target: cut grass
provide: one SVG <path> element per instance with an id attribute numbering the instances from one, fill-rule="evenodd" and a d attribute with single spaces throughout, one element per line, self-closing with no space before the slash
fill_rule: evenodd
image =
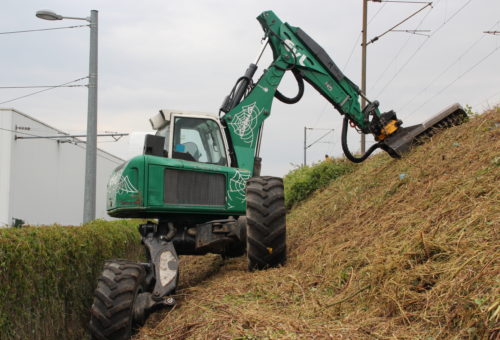
<path id="1" fill-rule="evenodd" d="M 442 132 L 401 160 L 394 160 L 385 155 L 377 155 L 321 192 L 317 192 L 287 216 L 289 259 L 285 267 L 250 273 L 246 271 L 246 261 L 243 257 L 222 262 L 218 256 L 183 257 L 178 304 L 173 310 L 156 314 L 138 334 L 137 339 L 457 339 L 495 339 L 499 338 L 500 298 L 499 244 L 500 208 L 499 184 L 500 176 L 500 109 L 496 108 L 473 119 L 468 123 Z"/>

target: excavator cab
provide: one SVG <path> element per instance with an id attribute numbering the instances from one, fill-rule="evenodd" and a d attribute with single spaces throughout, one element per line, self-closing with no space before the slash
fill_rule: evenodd
<path id="1" fill-rule="evenodd" d="M 156 131 L 155 135 L 147 135 L 145 139 L 144 154 L 154 155 L 169 158 L 216 165 L 229 166 L 228 157 L 228 149 L 226 139 L 219 121 L 216 117 L 208 114 L 168 110 L 160 110 L 160 112 L 150 120 L 152 126 Z"/>

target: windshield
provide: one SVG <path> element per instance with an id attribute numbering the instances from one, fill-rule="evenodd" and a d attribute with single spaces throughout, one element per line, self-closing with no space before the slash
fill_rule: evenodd
<path id="1" fill-rule="evenodd" d="M 174 126 L 173 147 L 173 153 L 172 158 L 188 160 L 198 162 L 222 165 L 227 165 L 227 160 L 224 145 L 219 126 L 216 122 L 211 119 L 184 117 L 176 117 Z"/>

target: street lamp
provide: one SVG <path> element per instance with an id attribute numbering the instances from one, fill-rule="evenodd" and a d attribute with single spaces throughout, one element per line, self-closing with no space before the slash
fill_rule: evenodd
<path id="1" fill-rule="evenodd" d="M 60 20 L 64 19 L 83 20 L 90 22 L 90 42 L 89 65 L 88 102 L 87 131 L 86 159 L 85 168 L 84 204 L 83 221 L 85 223 L 95 219 L 96 201 L 96 172 L 97 150 L 97 77 L 98 73 L 97 69 L 98 61 L 98 10 L 91 10 L 91 16 L 86 18 L 74 17 L 66 17 L 55 13 L 49 10 L 41 10 L 36 12 L 36 16 L 41 19 L 48 20 Z"/>

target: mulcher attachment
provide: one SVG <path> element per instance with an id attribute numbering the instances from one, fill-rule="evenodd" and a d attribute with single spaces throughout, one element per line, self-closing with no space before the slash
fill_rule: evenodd
<path id="1" fill-rule="evenodd" d="M 426 140 L 434 135 L 439 131 L 462 123 L 467 120 L 467 115 L 462 106 L 456 103 L 450 106 L 422 124 L 420 124 L 404 128 L 399 128 L 398 131 L 384 140 L 382 148 L 387 151 L 393 156 L 400 157 L 405 153 L 413 146 L 423 144 Z"/>

